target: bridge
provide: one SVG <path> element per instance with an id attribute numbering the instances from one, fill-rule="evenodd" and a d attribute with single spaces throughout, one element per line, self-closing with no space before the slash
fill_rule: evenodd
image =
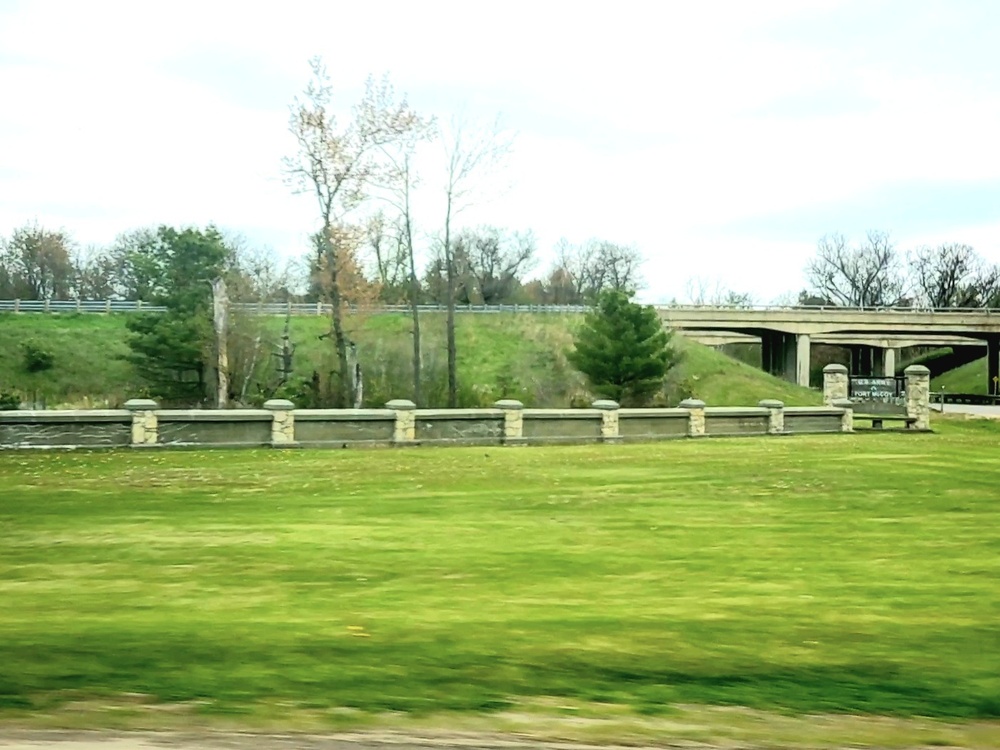
<path id="1" fill-rule="evenodd" d="M 740 336 L 747 341 L 760 340 L 762 347 L 762 362 L 765 370 L 800 385 L 809 386 L 810 347 L 813 342 L 845 344 L 852 353 L 852 370 L 856 375 L 895 374 L 895 349 L 915 345 L 986 346 L 988 360 L 988 392 L 993 392 L 1000 377 L 1000 309 L 966 309 L 792 307 L 656 306 L 665 326 L 697 339 L 723 335 Z"/>

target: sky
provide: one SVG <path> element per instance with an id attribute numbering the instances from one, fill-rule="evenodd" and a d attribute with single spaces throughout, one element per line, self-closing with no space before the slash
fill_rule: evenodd
<path id="1" fill-rule="evenodd" d="M 499 119 L 515 143 L 501 171 L 482 178 L 457 222 L 533 231 L 539 244 L 539 273 L 550 264 L 557 241 L 598 238 L 637 246 L 645 258 L 643 300 L 684 299 L 695 286 L 746 292 L 763 304 L 802 290 L 804 267 L 822 236 L 835 231 L 858 240 L 869 230 L 887 231 L 901 251 L 942 242 L 963 242 L 1000 263 L 1000 4 L 982 0 L 719 0 L 606 3 L 508 0 L 504 3 L 306 0 L 165 2 L 0 0 L 0 236 L 28 222 L 66 231 L 81 245 L 105 245 L 122 231 L 159 224 L 219 226 L 283 257 L 301 256 L 319 219 L 312 201 L 291 191 L 282 174 L 282 157 L 295 152 L 288 126 L 289 106 L 309 80 L 309 58 L 322 55 L 333 82 L 337 109 L 347 117 L 368 76 L 387 74 L 416 110 L 445 124 L 460 116 L 471 127 Z M 443 147 L 437 143 L 424 146 L 415 221 L 425 244 L 443 225 Z"/>

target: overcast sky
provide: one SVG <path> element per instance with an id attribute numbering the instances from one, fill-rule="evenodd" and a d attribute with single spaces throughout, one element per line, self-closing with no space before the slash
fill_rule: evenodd
<path id="1" fill-rule="evenodd" d="M 160 224 L 216 224 L 285 255 L 300 255 L 317 223 L 313 205 L 284 185 L 280 159 L 294 148 L 287 127 L 289 104 L 309 79 L 308 58 L 323 55 L 344 111 L 359 97 L 366 75 L 387 73 L 418 110 L 446 120 L 456 113 L 488 120 L 498 115 L 517 138 L 503 178 L 507 190 L 483 200 L 460 220 L 535 231 L 544 268 L 559 237 L 580 242 L 592 236 L 637 245 L 646 256 L 647 300 L 683 297 L 689 277 L 751 293 L 762 302 L 803 287 L 802 269 L 822 234 L 838 231 L 860 239 L 868 229 L 889 231 L 901 249 L 944 241 L 965 242 L 1000 263 L 1000 4 L 984 0 L 648 2 L 367 2 L 79 1 L 0 0 L 0 235 L 29 221 L 67 230 L 82 244 L 106 244 L 124 229 Z M 437 173 L 427 169 L 417 223 L 428 234 L 438 231 L 443 217 Z"/>

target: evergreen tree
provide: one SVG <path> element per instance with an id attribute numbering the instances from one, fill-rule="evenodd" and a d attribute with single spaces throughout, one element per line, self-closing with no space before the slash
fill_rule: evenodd
<path id="1" fill-rule="evenodd" d="M 150 395 L 169 403 L 198 404 L 207 397 L 212 365 L 212 280 L 222 275 L 231 253 L 219 232 L 212 226 L 203 231 L 189 228 L 181 230 L 162 226 L 156 230 L 155 237 L 142 248 L 141 257 L 131 259 L 141 266 L 148 283 L 149 302 L 166 307 L 166 313 L 137 315 L 127 319 L 126 326 L 131 333 L 128 343 L 132 351 L 129 358 L 150 389 Z"/>
<path id="2" fill-rule="evenodd" d="M 584 325 L 575 337 L 575 350 L 569 353 L 569 361 L 586 376 L 596 392 L 625 405 L 638 406 L 648 403 L 651 396 L 662 386 L 665 374 L 677 363 L 677 355 L 669 346 L 669 338 L 654 308 L 631 302 L 631 295 L 621 291 L 609 290 L 600 294 L 592 311 L 587 314 Z"/>

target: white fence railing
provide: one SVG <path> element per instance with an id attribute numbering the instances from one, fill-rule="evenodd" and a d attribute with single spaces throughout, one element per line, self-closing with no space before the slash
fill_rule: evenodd
<path id="1" fill-rule="evenodd" d="M 0 312 L 33 313 L 158 313 L 166 311 L 165 307 L 133 300 L 0 300 Z M 260 302 L 256 303 L 232 303 L 234 309 L 262 315 L 328 315 L 333 310 L 329 303 L 306 303 Z M 590 308 L 582 305 L 461 305 L 456 307 L 456 312 L 489 314 L 508 313 L 584 313 Z M 410 313 L 410 305 L 379 305 L 364 311 L 378 313 Z M 418 305 L 419 312 L 446 312 L 446 306 L 433 304 Z"/>
<path id="2" fill-rule="evenodd" d="M 34 300 L 0 299 L 0 312 L 33 313 L 103 313 L 164 312 L 167 308 L 136 300 Z M 653 304 L 657 308 L 681 311 L 690 310 L 748 311 L 878 312 L 889 313 L 931 313 L 1000 315 L 1000 308 L 869 307 L 849 307 L 802 305 L 719 305 Z M 521 304 L 504 304 L 500 305 L 458 305 L 455 312 L 486 314 L 513 313 L 540 313 L 577 314 L 586 312 L 591 308 L 585 305 Z M 325 315 L 330 313 L 332 308 L 328 303 L 275 302 L 254 302 L 250 303 L 233 303 L 232 308 L 264 315 Z M 408 313 L 411 306 L 403 304 L 386 304 L 365 308 L 365 312 L 380 313 Z M 447 306 L 436 304 L 422 304 L 417 306 L 420 312 L 444 312 Z"/>

